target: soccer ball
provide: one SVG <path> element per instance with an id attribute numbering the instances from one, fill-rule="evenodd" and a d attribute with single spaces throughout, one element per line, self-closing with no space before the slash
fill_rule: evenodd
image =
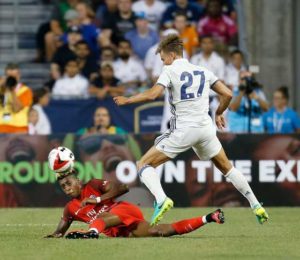
<path id="1" fill-rule="evenodd" d="M 65 147 L 58 147 L 51 150 L 48 156 L 48 160 L 49 166 L 51 170 L 57 173 L 63 173 L 67 172 L 73 168 L 74 166 L 74 162 L 75 158 L 73 152 L 69 149 Z"/>

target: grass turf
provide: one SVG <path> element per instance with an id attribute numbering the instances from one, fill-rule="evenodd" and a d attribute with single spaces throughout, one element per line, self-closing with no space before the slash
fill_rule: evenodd
<path id="1" fill-rule="evenodd" d="M 185 235 L 168 238 L 102 238 L 98 240 L 76 240 L 54 239 L 43 239 L 43 236 L 52 233 L 55 229 L 63 209 L 0 209 L 0 259 L 6 259 L 109 259 L 116 259 L 120 260 L 129 259 L 154 259 L 158 260 L 173 259 L 245 259 L 300 259 L 300 227 L 299 223 L 300 208 L 267 208 L 271 219 L 267 224 L 259 225 L 249 208 L 225 208 L 226 223 L 222 225 L 212 224 L 207 225 L 194 232 Z M 212 208 L 176 208 L 169 212 L 161 223 L 172 222 L 178 220 L 197 216 L 210 212 Z M 144 209 L 145 216 L 149 219 L 152 210 Z M 72 228 L 84 228 L 88 226 L 78 224 Z"/>

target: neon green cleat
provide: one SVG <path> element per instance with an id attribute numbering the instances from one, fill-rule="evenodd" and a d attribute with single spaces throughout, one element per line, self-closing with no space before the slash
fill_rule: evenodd
<path id="1" fill-rule="evenodd" d="M 269 217 L 269 216 L 265 209 L 260 205 L 258 205 L 253 211 L 256 216 L 257 220 L 260 224 L 262 224 L 267 221 L 268 221 Z"/>
<path id="2" fill-rule="evenodd" d="M 156 204 L 155 202 L 154 209 L 155 207 L 154 212 L 152 216 L 151 222 L 151 226 L 155 225 L 162 219 L 164 214 L 168 211 L 174 206 L 174 202 L 169 198 L 167 197 L 163 203 L 159 204 Z"/>

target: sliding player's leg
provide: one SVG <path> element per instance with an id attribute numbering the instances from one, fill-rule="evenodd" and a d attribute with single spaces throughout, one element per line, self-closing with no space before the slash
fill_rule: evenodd
<path id="1" fill-rule="evenodd" d="M 188 233 L 192 232 L 198 229 L 204 225 L 208 223 L 214 222 L 219 224 L 223 224 L 225 220 L 223 212 L 219 209 L 205 216 L 201 216 L 189 219 L 182 220 L 171 224 L 159 224 L 154 226 L 150 226 L 149 222 L 143 222 L 139 223 L 136 229 L 131 232 L 133 237 L 166 237 Z"/>
<path id="2" fill-rule="evenodd" d="M 91 224 L 90 223 L 89 230 L 74 230 L 69 232 L 65 237 L 68 239 L 97 239 L 99 236 L 99 234 L 104 232 L 104 230 L 117 226 L 123 223 L 119 216 L 107 212 L 103 212 L 105 213 L 101 213 Z"/>
<path id="3" fill-rule="evenodd" d="M 99 234 L 102 233 L 110 237 L 128 237 L 131 232 L 131 230 L 135 229 L 137 225 L 141 222 L 145 222 L 143 214 L 139 207 L 135 205 L 125 201 L 120 201 L 107 212 L 104 212 L 98 215 L 96 219 L 91 222 L 88 231 L 72 231 L 67 234 L 66 238 L 98 238 Z"/>
<path id="4" fill-rule="evenodd" d="M 160 177 L 155 170 L 156 167 L 171 159 L 163 153 L 159 151 L 153 146 L 153 147 L 149 149 L 147 153 L 143 156 L 137 164 L 138 170 L 139 175 L 142 181 L 154 196 L 155 198 L 155 209 L 151 221 L 152 224 L 155 224 L 162 218 L 163 214 L 173 207 L 173 201 L 167 197 L 161 185 Z"/>

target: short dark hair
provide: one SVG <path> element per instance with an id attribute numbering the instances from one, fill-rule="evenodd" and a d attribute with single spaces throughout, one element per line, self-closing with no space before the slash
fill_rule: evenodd
<path id="1" fill-rule="evenodd" d="M 78 60 L 75 58 L 71 58 L 73 59 L 69 59 L 65 64 L 65 68 L 70 62 L 75 62 L 78 66 Z"/>
<path id="2" fill-rule="evenodd" d="M 277 89 L 276 91 L 280 92 L 282 94 L 285 99 L 289 100 L 289 90 L 287 86 L 282 86 L 278 88 Z"/>
<path id="3" fill-rule="evenodd" d="M 5 68 L 5 71 L 9 70 L 13 70 L 20 69 L 19 65 L 16 63 L 8 63 Z"/>
<path id="4" fill-rule="evenodd" d="M 48 87 L 40 87 L 42 88 L 35 89 L 33 92 L 33 104 L 34 104 L 38 103 L 39 99 L 43 97 L 45 95 L 49 93 L 50 91 Z"/>
<path id="5" fill-rule="evenodd" d="M 132 45 L 130 41 L 124 38 L 123 38 L 118 41 L 118 46 L 119 48 L 120 44 L 126 42 L 124 43 L 128 43 L 129 46 L 132 47 Z"/>
<path id="6" fill-rule="evenodd" d="M 186 13 L 183 11 L 179 11 L 175 13 L 175 18 L 179 16 L 183 16 L 187 19 L 188 19 Z"/>
<path id="7" fill-rule="evenodd" d="M 72 168 L 69 172 L 58 174 L 57 175 L 57 181 L 59 181 L 67 177 L 71 176 L 77 179 L 78 179 L 78 171 L 74 168 Z"/>
<path id="8" fill-rule="evenodd" d="M 173 52 L 177 54 L 182 56 L 183 52 L 183 42 L 177 34 L 169 34 L 165 39 L 160 42 L 158 47 L 156 51 L 156 54 L 161 52 L 162 51 L 166 52 L 168 53 Z"/>
<path id="9" fill-rule="evenodd" d="M 200 41 L 205 39 L 209 39 L 214 40 L 213 36 L 209 34 L 204 34 L 206 35 L 201 35 L 200 37 Z"/>
<path id="10" fill-rule="evenodd" d="M 242 56 L 243 57 L 244 57 L 243 52 L 237 49 L 235 50 L 233 50 L 230 54 L 231 57 L 236 54 L 238 54 Z"/>
<path id="11" fill-rule="evenodd" d="M 75 44 L 76 48 L 78 45 L 83 45 L 83 44 L 88 46 L 89 47 L 88 43 L 84 40 L 80 40 Z"/>

